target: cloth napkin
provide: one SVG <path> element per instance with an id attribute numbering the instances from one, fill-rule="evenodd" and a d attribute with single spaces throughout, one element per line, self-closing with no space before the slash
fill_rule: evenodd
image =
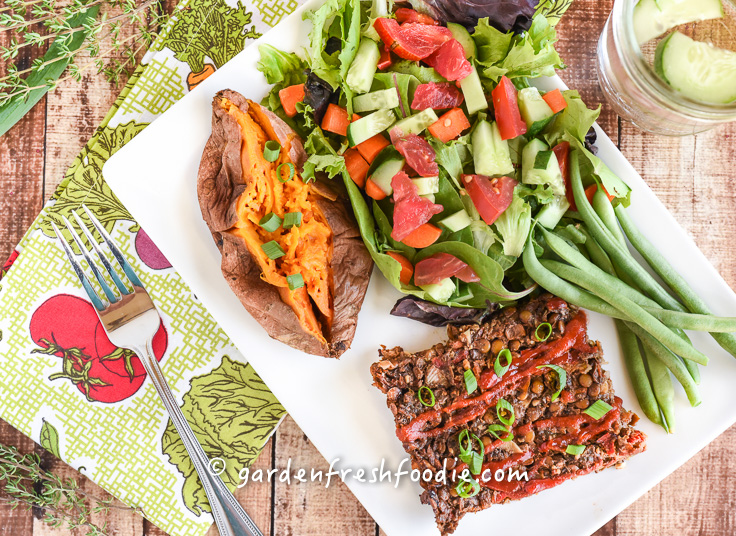
<path id="1" fill-rule="evenodd" d="M 0 417 L 81 472 L 173 536 L 194 536 L 205 533 L 213 522 L 205 493 L 183 446 L 136 356 L 112 346 L 56 239 L 51 222 L 63 227 L 63 219 L 84 204 L 92 210 L 128 257 L 161 312 L 163 323 L 152 345 L 174 393 L 208 456 L 227 462 L 222 478 L 233 489 L 239 482 L 238 471 L 252 464 L 286 412 L 277 400 L 102 179 L 101 171 L 106 160 L 184 95 L 305 0 L 251 0 L 245 4 L 228 0 L 181 0 L 171 20 L 142 61 L 95 134 L 74 161 L 64 179 L 0 272 L 0 395 Z M 556 22 L 573 0 L 541 0 L 539 8 Z"/>
<path id="2" fill-rule="evenodd" d="M 238 471 L 252 464 L 286 412 L 278 401 L 104 182 L 101 171 L 107 159 L 201 81 L 299 6 L 300 0 L 252 0 L 246 3 L 218 0 L 182 0 L 169 23 L 137 69 L 97 131 L 72 164 L 63 181 L 0 272 L 0 417 L 129 505 L 139 509 L 152 522 L 173 536 L 195 536 L 206 532 L 212 521 L 205 493 L 182 444 L 140 362 L 132 354 L 112 346 L 55 237 L 51 221 L 60 226 L 83 203 L 94 212 L 130 260 L 160 311 L 164 322 L 154 341 L 154 349 L 181 408 L 210 458 L 223 458 L 227 468 L 221 476 L 232 488 L 239 482 Z"/>

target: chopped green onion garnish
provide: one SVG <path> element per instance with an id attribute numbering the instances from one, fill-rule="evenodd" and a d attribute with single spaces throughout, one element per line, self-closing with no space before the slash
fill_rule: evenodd
<path id="1" fill-rule="evenodd" d="M 304 281 L 303 277 L 300 272 L 296 274 L 288 275 L 286 279 L 290 290 L 295 290 L 304 287 Z"/>
<path id="2" fill-rule="evenodd" d="M 596 400 L 591 406 L 584 411 L 584 413 L 597 420 L 601 419 L 604 416 L 611 410 L 614 409 L 610 405 L 602 400 Z"/>
<path id="3" fill-rule="evenodd" d="M 576 456 L 583 453 L 585 449 L 585 445 L 568 445 L 566 449 L 566 453 L 569 454 Z"/>
<path id="4" fill-rule="evenodd" d="M 472 370 L 469 369 L 464 372 L 464 378 L 466 389 L 468 394 L 472 394 L 476 390 L 478 386 L 477 384 L 477 380 Z"/>
<path id="5" fill-rule="evenodd" d="M 513 357 L 509 349 L 502 349 L 496 358 L 494 365 L 494 370 L 496 374 L 499 378 L 502 378 L 508 370 L 513 361 Z"/>
<path id="6" fill-rule="evenodd" d="M 496 438 L 501 440 L 505 442 L 512 441 L 514 437 L 514 435 L 510 428 L 504 425 L 500 424 L 493 424 L 488 427 L 488 432 L 495 436 Z M 501 437 L 497 432 L 506 432 L 505 436 Z"/>
<path id="7" fill-rule="evenodd" d="M 290 162 L 286 162 L 280 164 L 276 169 L 277 177 L 280 182 L 285 183 L 292 179 L 296 172 L 294 164 Z M 286 165 L 289 169 L 289 174 L 288 178 L 284 179 L 283 178 L 281 170 Z"/>
<path id="8" fill-rule="evenodd" d="M 514 410 L 512 405 L 504 399 L 499 399 L 496 405 L 496 409 L 497 415 L 499 420 L 508 427 L 512 426 L 515 420 L 515 415 Z M 506 416 L 506 411 L 510 415 Z"/>
<path id="9" fill-rule="evenodd" d="M 559 396 L 564 388 L 566 387 L 567 379 L 567 374 L 564 368 L 556 365 L 542 365 L 537 367 L 537 369 L 549 368 L 553 370 L 557 373 L 558 377 L 558 388 L 556 392 L 551 396 L 551 401 L 555 401 Z"/>
<path id="10" fill-rule="evenodd" d="M 273 240 L 261 245 L 261 247 L 265 254 L 272 260 L 277 259 L 285 255 L 285 252 L 277 242 Z"/>
<path id="11" fill-rule="evenodd" d="M 430 388 L 426 386 L 422 386 L 418 391 L 417 395 L 420 403 L 427 407 L 433 407 L 436 403 L 435 396 L 433 392 Z M 429 398 L 429 402 L 426 401 L 427 395 Z"/>
<path id="12" fill-rule="evenodd" d="M 458 494 L 461 498 L 469 498 L 473 497 L 479 493 L 480 489 L 480 485 L 476 480 L 471 478 L 470 480 L 460 480 L 458 484 L 455 489 Z"/>
<path id="13" fill-rule="evenodd" d="M 282 219 L 277 215 L 271 212 L 266 215 L 259 221 L 259 225 L 268 232 L 274 232 L 280 227 L 282 223 Z"/>
<path id="14" fill-rule="evenodd" d="M 266 142 L 263 154 L 265 160 L 269 162 L 274 162 L 278 159 L 281 150 L 281 146 L 279 142 L 272 140 Z"/>
<path id="15" fill-rule="evenodd" d="M 458 443 L 460 451 L 460 456 L 466 456 L 470 454 L 474 449 L 473 445 L 473 441 L 477 442 L 482 448 L 482 443 L 478 436 L 472 433 L 468 429 L 464 429 L 458 436 Z"/>
<path id="16" fill-rule="evenodd" d="M 285 214 L 283 222 L 283 229 L 289 229 L 295 226 L 300 227 L 302 223 L 302 212 L 290 212 Z"/>
<path id="17" fill-rule="evenodd" d="M 538 325 L 535 331 L 535 337 L 538 341 L 543 342 L 547 340 L 551 336 L 553 329 L 550 323 L 545 322 Z"/>
<path id="18" fill-rule="evenodd" d="M 467 463 L 470 471 L 472 475 L 476 475 L 481 474 L 484 457 L 484 453 L 482 454 L 475 451 L 470 454 L 470 459 Z"/>

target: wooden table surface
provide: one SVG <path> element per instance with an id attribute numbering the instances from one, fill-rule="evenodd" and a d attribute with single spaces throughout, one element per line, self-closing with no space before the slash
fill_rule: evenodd
<path id="1" fill-rule="evenodd" d="M 732 179 L 736 173 L 735 124 L 693 137 L 667 138 L 643 134 L 617 117 L 605 102 L 599 123 L 605 130 L 732 287 L 736 289 L 736 256 L 732 247 L 736 242 L 736 228 L 732 219 L 736 211 L 736 191 Z M 67 168 L 111 106 L 120 89 L 105 83 L 100 77 L 87 75 L 81 84 L 67 83 L 43 100 L 0 141 L 0 261 L 4 260 L 29 226 L 64 175 Z M 736 425 L 597 532 L 597 536 L 661 535 L 694 536 L 736 535 Z M 342 483 L 327 490 L 315 484 L 288 485 L 250 484 L 237 494 L 266 535 L 370 536 L 384 534 Z M 597 40 L 612 4 L 612 0 L 577 0 L 560 24 L 558 49 L 569 68 L 560 74 L 569 86 L 579 90 L 590 107 L 604 101 L 596 80 L 595 53 Z M 290 457 L 294 466 L 327 469 L 327 464 L 297 425 L 287 417 L 256 463 L 257 468 L 283 467 Z M 12 510 L 0 502 L 0 536 L 47 536 L 69 534 L 49 527 L 23 509 Z M 41 453 L 46 467 L 64 475 L 80 479 L 85 490 L 106 493 L 0 420 L 0 442 Z M 129 509 L 113 509 L 105 517 L 111 534 L 122 536 L 161 535 L 165 534 Z"/>

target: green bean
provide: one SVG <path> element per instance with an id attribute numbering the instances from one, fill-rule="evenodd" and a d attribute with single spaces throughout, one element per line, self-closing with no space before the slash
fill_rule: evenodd
<path id="1" fill-rule="evenodd" d="M 620 292 L 624 283 L 610 276 L 591 262 L 586 261 L 579 255 L 559 237 L 543 229 L 545 239 L 553 251 L 569 262 L 578 262 L 584 266 L 578 274 L 580 286 L 596 295 L 618 309 L 656 338 L 678 355 L 704 365 L 708 365 L 708 358 L 703 354 L 677 336 L 666 326 L 645 310 L 638 304 Z M 613 278 L 618 284 L 609 284 L 605 277 Z"/>
<path id="2" fill-rule="evenodd" d="M 650 300 L 642 295 L 637 295 L 630 291 L 626 292 L 624 294 L 661 322 L 674 329 L 677 334 L 682 337 L 682 330 L 704 331 L 709 332 L 732 332 L 736 326 L 736 317 L 718 317 L 673 311 L 661 308 L 658 304 L 648 305 L 645 300 Z M 559 277 L 578 286 L 582 286 L 583 270 L 560 262 L 543 259 L 541 263 Z M 614 315 L 613 318 L 621 318 Z"/>
<path id="3" fill-rule="evenodd" d="M 664 363 L 683 387 L 688 397 L 690 404 L 694 407 L 700 404 L 701 401 L 698 389 L 689 373 L 680 359 L 670 351 L 659 341 L 639 326 L 631 322 L 627 322 L 627 326 L 634 334 L 640 338 L 645 347 L 650 349 L 657 358 Z"/>
<path id="4" fill-rule="evenodd" d="M 594 239 L 590 235 L 584 228 L 581 230 L 586 239 L 584 246 L 588 252 L 590 260 L 601 269 L 612 275 L 615 275 L 615 269 L 610 259 L 606 253 Z"/>
<path id="5" fill-rule="evenodd" d="M 627 271 L 635 282 L 660 305 L 671 310 L 685 311 L 684 307 L 660 286 L 658 282 L 631 256 L 629 252 L 620 245 L 605 226 L 593 209 L 585 195 L 580 174 L 579 159 L 577 151 L 572 151 L 570 158 L 571 181 L 576 205 L 590 233 L 610 256 L 612 261 L 619 264 L 622 268 Z"/>
<path id="6" fill-rule="evenodd" d="M 623 207 L 616 208 L 616 214 L 623 229 L 635 249 L 640 253 L 653 269 L 673 290 L 682 300 L 691 312 L 702 314 L 711 314 L 707 305 L 695 292 L 678 272 L 674 269 L 660 252 L 644 237 L 635 225 Z M 720 334 L 713 333 L 712 335 L 719 345 L 736 357 L 736 335 L 728 333 Z"/>
<path id="7" fill-rule="evenodd" d="M 655 356 L 649 347 L 644 347 L 644 359 L 648 367 L 653 391 L 662 413 L 664 419 L 665 429 L 670 433 L 674 433 L 675 429 L 674 390 L 669 370 L 662 361 Z"/>
<path id="8" fill-rule="evenodd" d="M 623 357 L 635 394 L 643 412 L 651 421 L 666 428 L 665 424 L 662 420 L 660 408 L 649 380 L 637 338 L 626 326 L 623 322 L 617 320 L 616 324 Z"/>
<path id="9" fill-rule="evenodd" d="M 618 243 L 628 252 L 628 247 L 622 231 L 613 206 L 607 195 L 599 188 L 593 196 L 593 208 L 598 215 L 605 226 L 611 233 Z M 700 384 L 700 372 L 697 364 L 688 360 L 684 360 L 684 364 L 696 384 Z M 616 272 L 622 281 L 636 290 L 640 290 L 629 274 L 624 270 L 618 269 Z M 692 345 L 691 341 L 685 332 L 681 329 L 673 329 L 679 336 Z"/>

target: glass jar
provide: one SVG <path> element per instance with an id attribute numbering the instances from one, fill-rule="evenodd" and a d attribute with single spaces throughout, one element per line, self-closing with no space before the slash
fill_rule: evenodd
<path id="1" fill-rule="evenodd" d="M 636 38 L 633 21 L 633 13 L 637 0 L 615 0 L 613 9 L 599 39 L 597 68 L 599 82 L 607 99 L 618 114 L 642 130 L 657 134 L 677 136 L 690 135 L 710 129 L 720 124 L 736 120 L 736 102 L 728 104 L 712 104 L 691 99 L 672 88 L 654 72 L 652 65 L 656 43 L 650 42 L 640 46 Z M 730 50 L 736 50 L 736 8 L 730 0 L 723 0 L 724 18 L 687 24 L 675 28 L 700 41 L 705 41 Z"/>

